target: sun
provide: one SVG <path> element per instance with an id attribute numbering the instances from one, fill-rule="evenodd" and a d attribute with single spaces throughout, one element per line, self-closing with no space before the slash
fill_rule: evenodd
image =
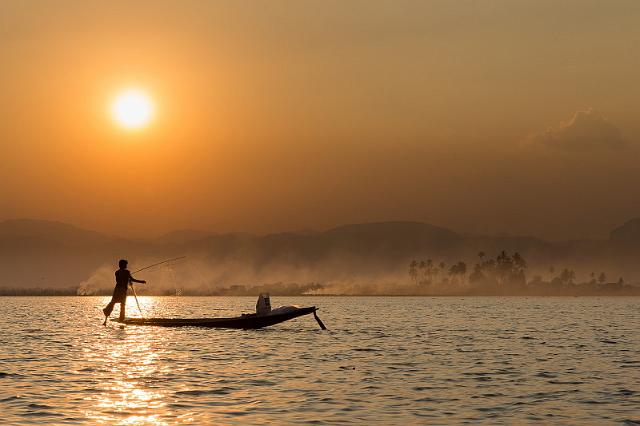
<path id="1" fill-rule="evenodd" d="M 117 124 L 126 129 L 134 130 L 146 127 L 152 119 L 154 114 L 154 104 L 150 97 L 143 91 L 136 89 L 128 89 L 119 93 L 114 99 L 111 106 L 111 111 L 113 118 Z"/>

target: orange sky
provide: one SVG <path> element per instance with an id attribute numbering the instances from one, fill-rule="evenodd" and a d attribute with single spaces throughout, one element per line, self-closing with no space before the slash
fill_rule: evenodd
<path id="1" fill-rule="evenodd" d="M 177 228 L 262 232 L 327 227 L 345 223 L 385 220 L 420 220 L 464 231 L 525 233 L 551 238 L 606 235 L 609 229 L 640 213 L 637 101 L 640 97 L 640 25 L 640 4 L 636 1 L 337 1 L 211 2 L 207 1 L 87 2 L 6 0 L 0 3 L 0 134 L 0 219 L 27 217 L 53 219 L 121 235 L 154 235 Z M 118 90 L 134 86 L 146 90 L 156 101 L 156 117 L 147 129 L 130 133 L 114 125 L 107 108 Z"/>

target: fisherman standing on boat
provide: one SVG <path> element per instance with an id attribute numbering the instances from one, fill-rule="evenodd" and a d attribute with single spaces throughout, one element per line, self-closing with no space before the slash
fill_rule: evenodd
<path id="1" fill-rule="evenodd" d="M 125 307 L 128 287 L 132 282 L 144 284 L 147 281 L 134 279 L 131 275 L 130 271 L 126 269 L 128 264 L 128 260 L 121 259 L 119 262 L 119 269 L 115 272 L 116 284 L 113 294 L 112 299 L 109 303 L 103 310 L 105 317 L 104 325 L 106 325 L 108 319 L 116 303 L 120 303 L 120 308 L 119 321 L 123 321 L 125 317 Z"/>

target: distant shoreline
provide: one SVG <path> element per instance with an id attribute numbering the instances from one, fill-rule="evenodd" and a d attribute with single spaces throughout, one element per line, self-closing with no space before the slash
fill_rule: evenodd
<path id="1" fill-rule="evenodd" d="M 271 294 L 271 297 L 280 297 L 284 298 L 299 297 L 307 298 L 318 297 L 352 297 L 356 298 L 365 297 L 392 297 L 396 298 L 407 297 L 413 298 L 417 297 L 424 298 L 597 298 L 601 297 L 614 298 L 640 298 L 640 293 L 634 293 L 632 294 L 578 294 L 574 295 L 566 294 L 549 295 L 531 294 L 456 294 L 444 294 L 436 295 L 414 294 L 310 294 L 288 295 Z M 0 293 L 0 298 L 39 297 L 76 297 L 80 298 L 95 297 L 108 298 L 112 295 L 88 295 L 66 294 L 4 294 Z M 240 297 L 253 298 L 259 295 L 170 295 L 163 295 L 145 294 L 138 297 L 181 298 L 189 298 L 212 297 L 220 298 L 233 297 Z"/>

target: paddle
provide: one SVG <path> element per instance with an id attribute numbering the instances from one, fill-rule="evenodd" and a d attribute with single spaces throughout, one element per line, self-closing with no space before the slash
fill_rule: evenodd
<path id="1" fill-rule="evenodd" d="M 136 303 L 139 310 L 142 318 L 144 318 L 144 315 L 140 307 L 136 292 L 132 282 L 129 283 L 129 284 L 133 292 Z"/>
<path id="2" fill-rule="evenodd" d="M 316 309 L 313 314 L 315 319 L 323 331 L 324 330 L 328 329 L 326 327 L 317 315 L 316 311 L 318 310 Z"/>

